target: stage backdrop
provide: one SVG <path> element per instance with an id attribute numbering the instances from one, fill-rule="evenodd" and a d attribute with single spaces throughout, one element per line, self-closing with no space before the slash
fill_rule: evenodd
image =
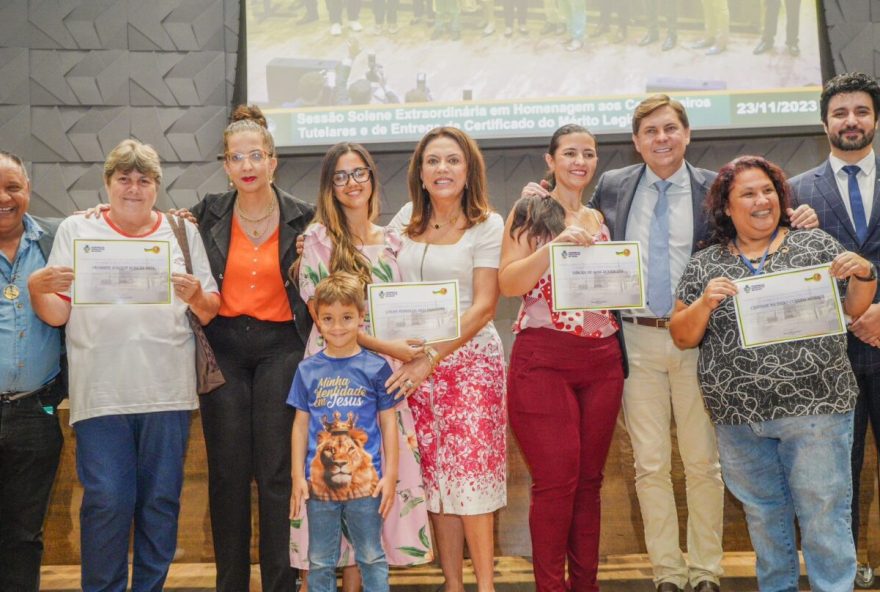
<path id="1" fill-rule="evenodd" d="M 105 153 L 129 135 L 156 146 L 164 162 L 164 183 L 159 208 L 192 206 L 205 193 L 225 190 L 227 182 L 216 156 L 222 151 L 222 132 L 234 100 L 244 96 L 235 81 L 243 79 L 239 52 L 242 3 L 238 0 L 4 0 L 0 6 L 0 148 L 18 153 L 28 161 L 33 184 L 31 211 L 41 215 L 65 215 L 103 200 L 101 166 Z M 880 43 L 880 2 L 869 0 L 825 1 L 816 12 L 820 23 L 825 19 L 833 72 L 856 70 L 880 74 L 875 62 Z M 688 152 L 691 163 L 712 169 L 744 152 L 764 154 L 793 174 L 813 166 L 828 154 L 824 136 L 814 134 L 805 136 L 695 139 Z M 644 552 L 640 522 L 632 484 L 632 462 L 625 433 L 618 432 L 608 465 L 603 540 L 603 553 Z M 198 428 L 194 430 L 190 448 L 181 535 L 181 561 L 210 561 L 212 557 L 206 517 L 204 452 Z M 79 499 L 73 468 L 73 439 L 67 430 L 66 450 L 50 518 L 47 562 L 74 563 L 79 560 L 75 528 Z M 525 182 L 543 174 L 541 149 L 497 148 L 486 151 L 493 204 L 505 215 Z M 529 552 L 524 528 L 527 505 L 527 475 L 512 443 L 511 505 L 499 518 L 500 551 L 509 555 Z M 383 221 L 405 201 L 405 174 L 409 152 L 404 149 L 377 155 L 380 177 L 385 186 Z M 319 156 L 282 157 L 277 177 L 280 186 L 309 201 L 315 197 Z M 637 160 L 629 142 L 600 144 L 600 172 Z M 731 550 L 748 549 L 739 509 L 729 502 L 725 546 Z M 516 310 L 514 301 L 503 301 L 495 320 L 509 347 L 509 328 Z M 730 50 L 749 54 L 755 42 L 753 33 L 733 31 Z M 289 11 L 295 0 L 263 0 L 254 10 Z M 768 64 L 783 62 L 783 17 L 774 54 L 767 56 Z M 571 75 L 587 77 L 596 65 L 584 51 L 582 68 Z M 679 48 L 698 37 L 697 29 L 679 31 Z M 635 43 L 645 30 L 632 26 L 627 43 Z M 683 480 L 676 464 L 676 490 L 683 494 Z M 410 17 L 410 2 L 401 8 L 404 20 Z M 693 51 L 694 62 L 710 59 Z M 368 7 L 363 24 L 372 25 Z"/>

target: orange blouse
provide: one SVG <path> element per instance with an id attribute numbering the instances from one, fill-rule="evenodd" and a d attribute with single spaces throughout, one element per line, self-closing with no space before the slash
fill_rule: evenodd
<path id="1" fill-rule="evenodd" d="M 279 247 L 279 232 L 277 228 L 269 239 L 258 247 L 254 246 L 241 228 L 237 219 L 233 217 L 232 229 L 228 256 L 221 290 L 222 302 L 219 312 L 220 316 L 231 317 L 245 315 L 266 321 L 282 322 L 294 320 L 280 268 Z"/>

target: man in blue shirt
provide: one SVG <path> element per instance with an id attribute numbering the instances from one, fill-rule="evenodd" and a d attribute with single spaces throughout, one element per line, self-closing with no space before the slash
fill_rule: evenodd
<path id="1" fill-rule="evenodd" d="M 44 268 L 53 236 L 43 228 L 58 226 L 45 221 L 43 225 L 27 213 L 30 186 L 25 168 L 18 156 L 0 151 L 0 351 L 4 352 L 0 358 L 0 591 L 37 591 L 39 587 L 40 564 L 43 550 L 42 529 L 61 452 L 62 438 L 56 408 L 63 392 L 61 364 L 61 331 L 38 320 L 31 307 L 27 283 L 33 273 Z"/>

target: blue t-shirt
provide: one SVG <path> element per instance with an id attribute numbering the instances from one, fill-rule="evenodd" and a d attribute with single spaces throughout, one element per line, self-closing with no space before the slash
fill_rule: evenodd
<path id="1" fill-rule="evenodd" d="M 396 402 L 383 385 L 393 371 L 383 358 L 364 349 L 358 354 L 345 358 L 331 358 L 322 351 L 299 363 L 287 401 L 288 405 L 310 414 L 308 448 L 305 471 L 312 497 L 327 501 L 339 501 L 370 496 L 381 476 L 381 435 L 378 422 L 378 412 L 393 408 Z"/>

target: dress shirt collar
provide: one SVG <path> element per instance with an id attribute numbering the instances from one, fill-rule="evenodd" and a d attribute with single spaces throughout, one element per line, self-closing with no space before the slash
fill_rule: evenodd
<path id="1" fill-rule="evenodd" d="M 876 163 L 876 159 L 874 151 L 872 149 L 866 156 L 855 164 L 861 169 L 861 174 L 868 176 L 874 174 Z M 836 156 L 832 154 L 829 157 L 830 164 L 835 175 L 839 175 L 843 167 L 849 164 Z"/>
<path id="2" fill-rule="evenodd" d="M 686 161 L 683 161 L 679 169 L 665 180 L 682 189 L 690 186 L 690 176 L 687 167 Z M 650 167 L 646 165 L 645 173 L 643 177 L 646 187 L 653 187 L 655 182 L 662 180 Z"/>

